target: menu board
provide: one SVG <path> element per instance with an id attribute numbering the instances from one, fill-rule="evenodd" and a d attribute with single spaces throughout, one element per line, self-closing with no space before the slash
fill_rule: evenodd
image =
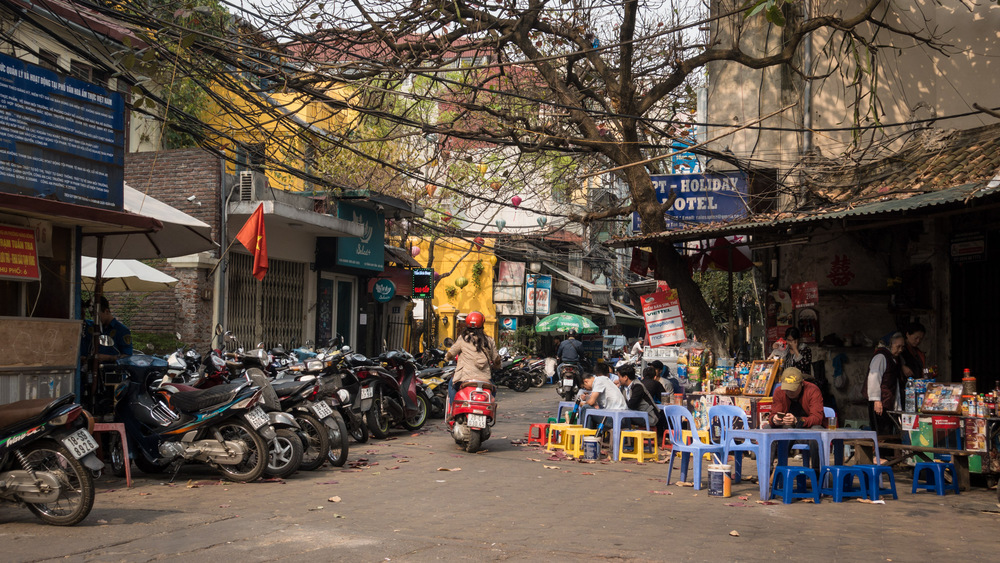
<path id="1" fill-rule="evenodd" d="M 752 364 L 746 380 L 743 392 L 744 396 L 768 396 L 773 385 L 779 365 L 779 360 L 756 360 Z"/>

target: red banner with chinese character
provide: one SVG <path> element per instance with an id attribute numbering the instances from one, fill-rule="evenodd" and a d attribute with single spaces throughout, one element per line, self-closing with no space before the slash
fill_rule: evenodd
<path id="1" fill-rule="evenodd" d="M 39 280 L 39 270 L 37 260 L 37 253 L 34 229 L 5 226 L 0 226 L 0 279 L 5 279 L 22 281 L 29 280 L 35 281 Z"/>

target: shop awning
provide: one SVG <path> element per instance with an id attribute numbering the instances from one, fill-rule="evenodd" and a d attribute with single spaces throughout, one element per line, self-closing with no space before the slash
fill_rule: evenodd
<path id="1" fill-rule="evenodd" d="M 96 208 L 37 197 L 4 193 L 0 193 L 0 212 L 7 211 L 23 216 L 48 221 L 56 225 L 66 227 L 80 227 L 84 234 L 118 234 L 155 232 L 162 228 L 163 224 L 155 218 L 124 212 Z"/>
<path id="2" fill-rule="evenodd" d="M 387 256 L 387 261 L 391 261 L 399 266 L 414 268 L 422 268 L 421 264 L 415 260 L 407 250 L 397 247 L 389 245 L 385 245 L 385 252 Z"/>
<path id="3" fill-rule="evenodd" d="M 919 220 L 936 213 L 969 206 L 988 196 L 993 196 L 1000 193 L 1000 176 L 986 182 L 975 182 L 901 197 L 889 198 L 864 203 L 852 202 L 808 210 L 764 214 L 748 219 L 725 223 L 718 223 L 690 228 L 609 240 L 604 245 L 621 248 L 643 246 L 653 242 L 678 242 L 707 239 L 734 234 L 761 234 L 799 225 L 811 225 L 826 222 L 873 222 L 878 220 L 903 218 L 913 220 Z"/>

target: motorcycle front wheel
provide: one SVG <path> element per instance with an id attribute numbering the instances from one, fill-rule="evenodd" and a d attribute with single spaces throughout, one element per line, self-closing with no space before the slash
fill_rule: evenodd
<path id="1" fill-rule="evenodd" d="M 221 474 L 228 479 L 235 482 L 248 482 L 256 480 L 262 476 L 267 466 L 268 460 L 268 445 L 263 438 L 246 423 L 236 419 L 222 422 L 217 428 L 225 441 L 241 441 L 244 446 L 244 457 L 238 464 L 219 464 L 218 469 Z"/>
<path id="2" fill-rule="evenodd" d="M 379 439 L 386 439 L 389 435 L 389 422 L 385 402 L 391 400 L 383 396 L 379 396 L 372 407 L 365 416 L 368 427 L 372 435 Z"/>
<path id="3" fill-rule="evenodd" d="M 356 442 L 360 444 L 366 443 L 369 439 L 369 430 L 367 425 L 365 422 L 363 415 L 359 415 L 352 421 L 345 417 L 345 423 L 348 428 L 348 432 L 352 439 Z"/>
<path id="4" fill-rule="evenodd" d="M 305 447 L 300 469 L 304 471 L 312 471 L 319 468 L 326 460 L 330 445 L 327 427 L 312 415 L 297 412 L 294 416 L 307 440 Z"/>
<path id="5" fill-rule="evenodd" d="M 272 477 L 285 478 L 298 470 L 302 460 L 303 452 L 303 444 L 298 434 L 290 428 L 277 429 L 275 438 L 270 441 L 269 448 L 268 464 L 265 470 L 265 474 Z"/>
<path id="6" fill-rule="evenodd" d="M 120 434 L 115 432 L 106 433 L 107 438 L 106 440 L 107 462 L 111 469 L 112 474 L 120 478 L 126 477 L 126 469 L 130 461 L 125 458 L 123 445 Z"/>
<path id="7" fill-rule="evenodd" d="M 541 387 L 546 382 L 547 376 L 543 370 L 537 370 L 530 373 L 531 379 L 531 385 L 535 387 Z"/>
<path id="8" fill-rule="evenodd" d="M 330 418 L 334 421 L 336 429 L 327 427 L 330 445 L 327 454 L 327 458 L 332 467 L 342 467 L 347 461 L 349 449 L 348 435 L 346 425 L 344 420 L 340 413 L 334 412 Z"/>
<path id="9" fill-rule="evenodd" d="M 507 387 L 517 392 L 526 392 L 531 386 L 531 380 L 529 375 L 522 370 L 518 370 L 511 373 L 508 378 L 506 383 Z"/>
<path id="10" fill-rule="evenodd" d="M 418 413 L 411 417 L 401 421 L 401 425 L 408 430 L 413 431 L 420 429 L 425 423 L 427 419 L 429 410 L 427 398 L 419 393 L 416 398 Z"/>
<path id="11" fill-rule="evenodd" d="M 27 504 L 28 508 L 43 521 L 48 524 L 62 526 L 74 525 L 86 518 L 93 506 L 95 492 L 91 473 L 61 444 L 52 440 L 41 440 L 25 450 L 25 461 L 36 472 L 45 472 L 55 475 L 60 485 L 60 494 L 58 499 L 51 503 Z"/>

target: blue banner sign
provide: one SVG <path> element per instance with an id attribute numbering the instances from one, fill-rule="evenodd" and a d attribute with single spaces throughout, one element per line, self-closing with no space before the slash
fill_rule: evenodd
<path id="1" fill-rule="evenodd" d="M 666 228 L 671 229 L 681 228 L 692 223 L 707 223 L 737 219 L 747 216 L 748 190 L 747 177 L 740 172 L 720 174 L 651 175 L 658 200 L 663 203 L 669 199 L 672 191 L 676 194 L 676 200 L 666 215 Z M 633 213 L 632 229 L 635 233 L 641 231 L 638 213 Z"/>
<path id="2" fill-rule="evenodd" d="M 124 103 L 120 94 L 5 55 L 0 55 L 0 192 L 51 198 L 64 202 L 120 211 L 123 206 L 125 135 Z"/>
<path id="3" fill-rule="evenodd" d="M 339 237 L 337 243 L 337 265 L 380 271 L 384 270 L 384 220 L 383 215 L 372 210 L 342 202 L 338 203 L 338 217 L 364 226 L 364 235 L 360 237 Z"/>

